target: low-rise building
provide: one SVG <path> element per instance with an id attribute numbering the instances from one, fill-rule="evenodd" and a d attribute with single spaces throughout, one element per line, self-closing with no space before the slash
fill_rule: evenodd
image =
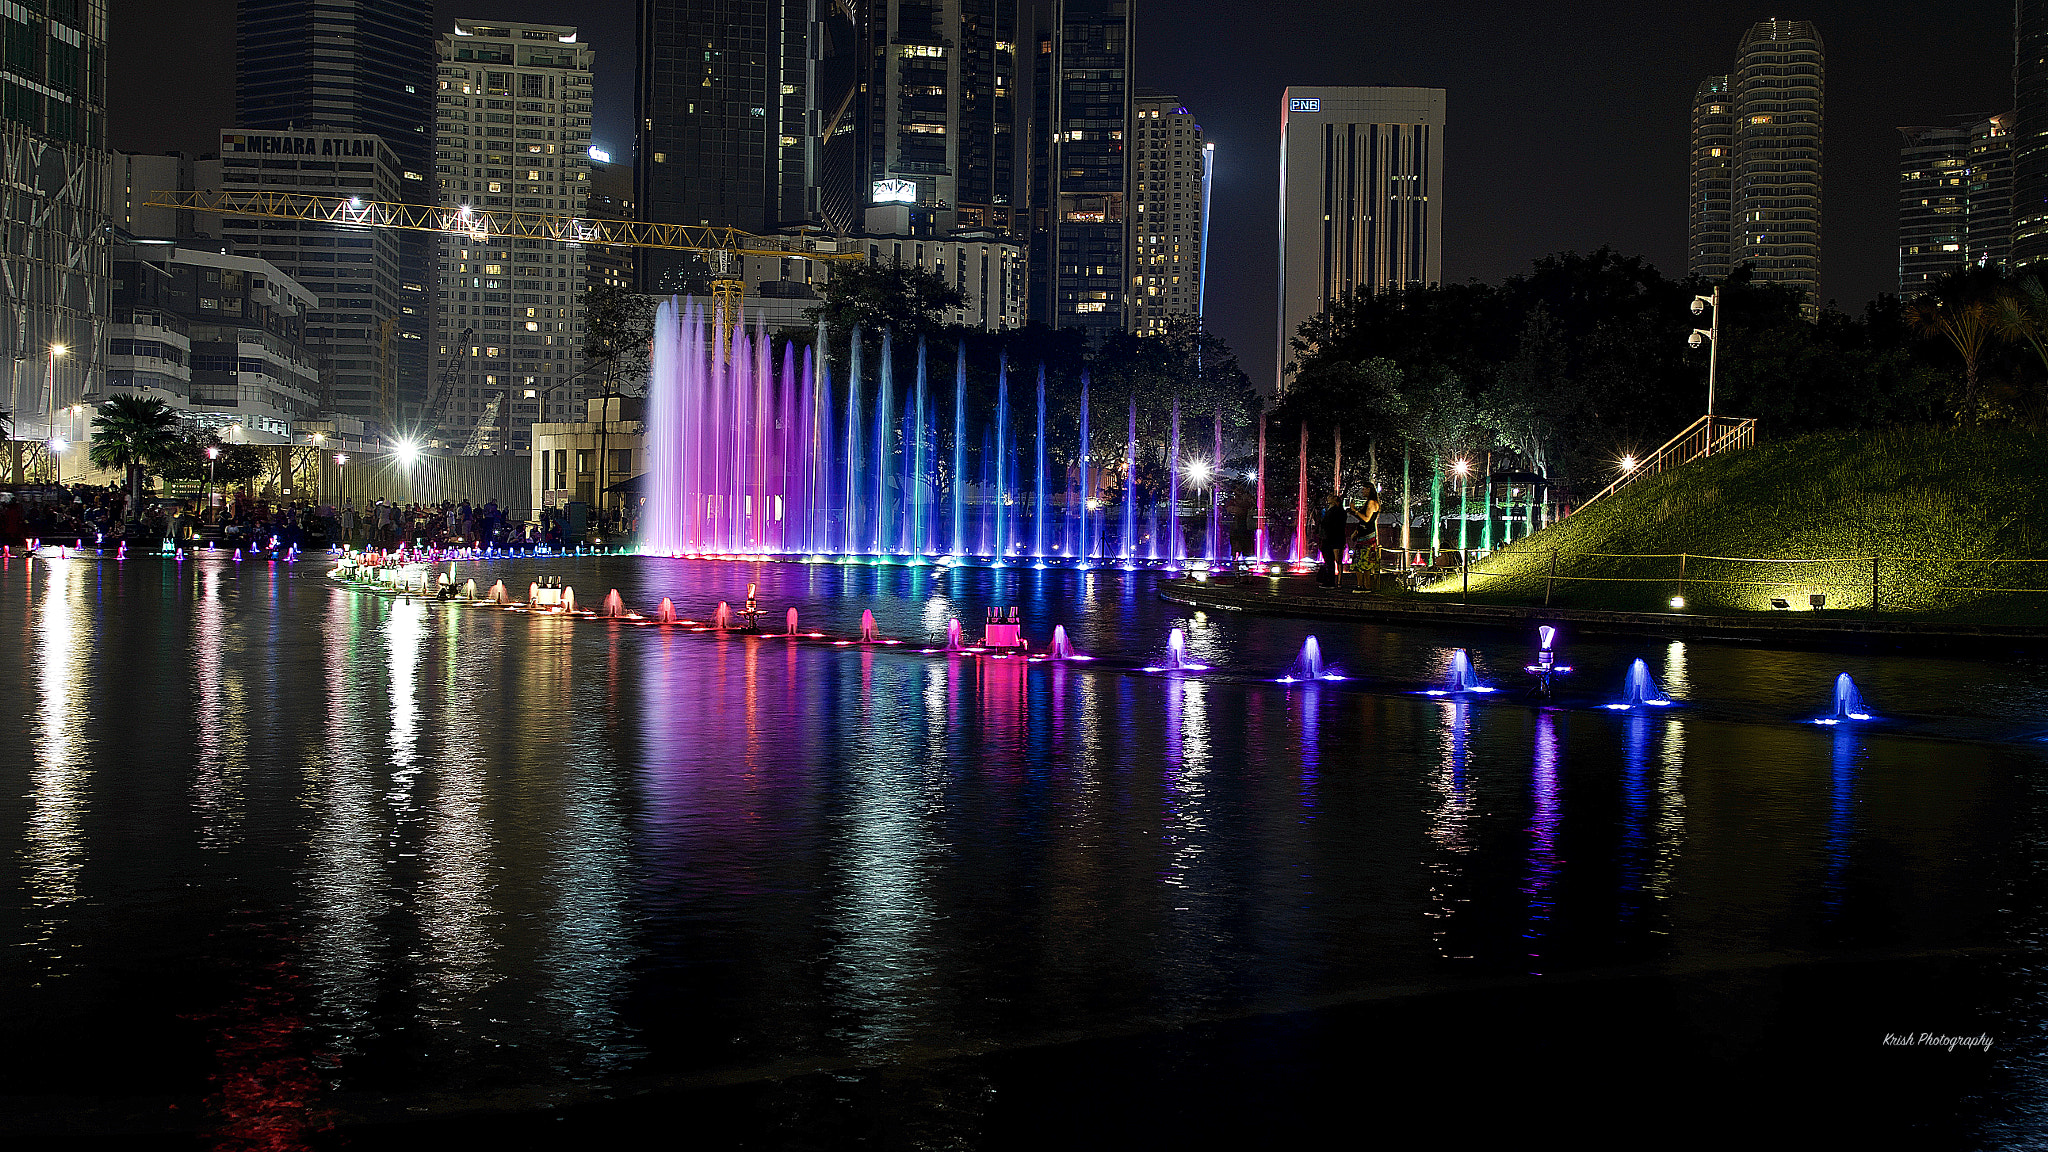
<path id="1" fill-rule="evenodd" d="M 132 242 L 118 246 L 114 260 L 113 322 L 109 325 L 107 393 L 156 396 L 187 415 L 192 422 L 239 443 L 292 443 L 294 423 L 317 417 L 321 387 L 317 355 L 306 345 L 306 317 L 319 306 L 317 297 L 266 260 L 162 242 Z"/>
<path id="2" fill-rule="evenodd" d="M 608 490 L 646 470 L 643 397 L 615 396 L 587 398 L 582 421 L 533 424 L 532 465 L 534 508 L 562 509 L 575 502 L 611 513 L 628 512 L 627 520 L 635 519 L 626 495 Z"/>

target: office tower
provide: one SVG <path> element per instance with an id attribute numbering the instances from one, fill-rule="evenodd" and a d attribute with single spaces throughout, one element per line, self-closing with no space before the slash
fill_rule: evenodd
<path id="1" fill-rule="evenodd" d="M 1150 335 L 1164 331 L 1166 316 L 1200 312 L 1208 147 L 1203 140 L 1201 127 L 1177 97 L 1141 88 L 1136 98 L 1132 147 L 1132 191 L 1133 273 L 1131 283 L 1131 331 Z"/>
<path id="2" fill-rule="evenodd" d="M 432 203 L 433 52 L 432 5 L 410 0 L 239 0 L 237 22 L 236 127 L 245 130 L 310 134 L 333 132 L 378 136 L 392 152 L 399 173 L 394 198 L 416 204 Z M 399 239 L 400 263 L 394 271 L 398 310 L 389 342 L 391 403 L 381 413 L 349 408 L 349 414 L 379 421 L 392 434 L 415 423 L 427 393 L 429 308 L 434 249 L 432 236 L 409 232 Z M 308 323 L 316 331 L 341 323 L 317 314 Z M 338 369 L 339 376 L 361 375 L 358 369 Z M 335 312 L 323 299 L 322 312 Z"/>
<path id="3" fill-rule="evenodd" d="M 1030 144 L 1030 315 L 1033 323 L 1106 332 L 1127 327 L 1130 229 L 1126 200 L 1131 183 L 1129 141 L 1135 128 L 1132 79 L 1135 25 L 1132 0 L 1052 0 L 1037 6 L 1035 29 L 1036 47 Z"/>
<path id="4" fill-rule="evenodd" d="M 1731 270 L 1729 260 L 1730 229 L 1732 210 L 1733 133 L 1734 114 L 1727 76 L 1713 76 L 1702 82 L 1696 92 L 1693 105 L 1688 270 L 1691 275 L 1712 280 L 1724 279 Z"/>
<path id="5" fill-rule="evenodd" d="M 0 277 L 8 287 L 5 323 L 0 325 L 0 353 L 10 367 L 8 392 L 0 401 L 12 415 L 12 438 L 46 440 L 58 426 L 57 413 L 99 393 L 103 383 L 102 345 L 111 287 L 106 241 L 111 157 L 106 147 L 105 69 L 107 26 L 105 4 L 0 4 L 6 52 L 0 68 L 0 214 L 8 230 Z"/>
<path id="6" fill-rule="evenodd" d="M 1693 184 L 1688 212 L 1690 234 L 1689 271 L 1715 279 L 1747 264 L 1757 281 L 1786 284 L 1806 293 L 1806 313 L 1817 316 L 1819 300 L 1824 82 L 1824 48 L 1812 22 L 1771 20 L 1750 27 L 1740 41 L 1735 68 L 1728 75 L 1705 80 L 1696 94 L 1693 121 Z M 1726 172 L 1728 224 L 1724 234 L 1715 218 L 1719 205 L 1718 183 Z M 1723 145 L 1716 98 L 1725 92 L 1729 120 Z M 1714 164 L 1716 146 L 1728 149 L 1728 166 Z"/>
<path id="7" fill-rule="evenodd" d="M 588 260 L 582 244 L 479 233 L 438 237 L 438 283 L 435 300 L 432 421 L 441 440 L 458 448 L 468 444 L 486 412 L 494 416 L 479 440 L 486 451 L 526 451 L 532 423 L 579 410 L 584 388 L 601 393 L 603 381 L 582 375 L 582 326 Z M 579 40 L 575 27 L 512 22 L 457 20 L 451 33 L 438 41 L 436 177 L 439 205 L 456 211 L 497 209 L 576 217 L 585 216 L 590 189 L 590 130 L 594 50 Z"/>
<path id="8" fill-rule="evenodd" d="M 393 229 L 194 213 L 195 232 L 224 239 L 235 254 L 265 260 L 316 295 L 319 307 L 306 317 L 306 342 L 322 357 L 321 408 L 376 423 L 387 436 L 403 432 L 404 397 L 400 389 L 403 329 L 401 232 Z M 195 162 L 194 187 L 232 192 L 277 193 L 390 202 L 399 200 L 404 168 L 382 136 L 340 132 L 266 133 L 221 132 L 219 159 Z"/>
<path id="9" fill-rule="evenodd" d="M 850 168 L 856 164 L 854 29 L 843 5 L 827 0 L 642 0 L 640 5 L 634 201 L 642 219 L 659 223 L 735 227 L 755 234 L 814 222 L 839 231 L 851 226 L 860 195 Z M 677 274 L 700 262 L 684 253 L 648 251 L 639 260 L 643 291 L 677 287 Z"/>
<path id="10" fill-rule="evenodd" d="M 936 230 L 988 230 L 1007 235 L 1022 221 L 1015 197 L 1019 78 L 1017 74 L 1018 4 L 1013 0 L 875 0 L 862 32 L 865 46 L 859 56 L 871 65 L 863 88 L 860 130 L 868 204 L 908 204 L 936 215 Z"/>
<path id="11" fill-rule="evenodd" d="M 2017 0 L 2015 7 L 2015 105 L 2011 141 L 2014 203 L 2010 261 L 2015 268 L 2048 260 L 2048 0 Z"/>
<path id="12" fill-rule="evenodd" d="M 630 221 L 636 219 L 633 199 L 633 172 L 630 165 L 609 162 L 608 158 L 592 152 L 590 192 L 585 213 L 589 218 L 601 220 Z M 636 249 L 595 244 L 586 248 L 587 287 L 604 287 L 630 292 L 636 289 Z"/>
<path id="13" fill-rule="evenodd" d="M 1280 195 L 1280 325 L 1276 380 L 1284 389 L 1291 341 L 1300 325 L 1351 295 L 1374 294 L 1441 281 L 1443 141 L 1447 95 L 1444 89 L 1388 87 L 1292 88 L 1282 96 Z"/>
<path id="14" fill-rule="evenodd" d="M 1967 266 L 2005 267 L 2009 256 L 2012 222 L 2010 115 L 1979 119 L 1951 127 L 1902 127 L 1899 226 L 1899 291 L 1904 298 L 1922 294 L 1948 273 Z"/>

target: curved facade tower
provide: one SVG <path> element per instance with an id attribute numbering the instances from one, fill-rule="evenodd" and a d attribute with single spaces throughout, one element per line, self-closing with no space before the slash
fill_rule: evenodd
<path id="1" fill-rule="evenodd" d="M 1734 115 L 1728 76 L 1712 76 L 1700 84 L 1693 103 L 1689 222 L 1688 273 L 1710 280 L 1724 279 L 1730 271 L 1730 237 Z"/>

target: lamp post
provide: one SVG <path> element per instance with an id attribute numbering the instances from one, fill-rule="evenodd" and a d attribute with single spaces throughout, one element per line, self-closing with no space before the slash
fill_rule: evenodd
<path id="1" fill-rule="evenodd" d="M 66 354 L 67 348 L 61 344 L 52 344 L 49 348 L 46 373 L 46 397 L 45 408 L 46 424 L 45 439 L 53 454 L 61 453 L 63 445 L 57 438 L 55 429 L 54 380 L 54 367 L 56 359 Z M 58 478 L 61 483 L 61 460 L 58 465 Z"/>
<path id="2" fill-rule="evenodd" d="M 1706 414 L 1709 422 L 1709 448 L 1711 448 L 1712 430 L 1711 423 L 1714 415 L 1717 374 L 1719 323 L 1721 317 L 1720 306 L 1720 287 L 1716 286 L 1709 295 L 1696 295 L 1690 308 L 1696 317 L 1711 308 L 1713 314 L 1709 327 L 1705 329 L 1693 329 L 1688 343 L 1696 350 L 1704 341 L 1709 347 L 1709 366 Z"/>
<path id="3" fill-rule="evenodd" d="M 216 488 L 215 475 L 215 463 L 221 450 L 216 446 L 207 446 L 206 451 L 209 469 L 208 494 L 208 507 L 212 506 Z"/>

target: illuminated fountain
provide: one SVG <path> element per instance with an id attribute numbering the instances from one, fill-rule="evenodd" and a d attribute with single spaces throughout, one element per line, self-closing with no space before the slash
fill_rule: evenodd
<path id="1" fill-rule="evenodd" d="M 1614 710 L 1626 710 L 1645 706 L 1656 707 L 1669 706 L 1672 702 L 1661 690 L 1652 677 L 1644 660 L 1636 659 L 1632 664 L 1626 677 L 1624 687 L 1624 696 L 1621 702 L 1604 706 Z"/>
<path id="2" fill-rule="evenodd" d="M 675 557 L 783 557 L 827 563 L 853 557 L 925 564 L 943 558 L 997 562 L 1018 554 L 1085 563 L 1089 556 L 1138 557 L 1136 406 L 1129 410 L 1120 545 L 1107 547 L 1104 537 L 1115 533 L 1107 508 L 1089 505 L 1102 481 L 1093 462 L 1088 381 L 1081 381 L 1077 449 L 1065 473 L 1048 455 L 1050 401 L 1043 366 L 1039 367 L 1035 426 L 1013 427 L 1008 363 L 1000 361 L 993 412 L 970 409 L 965 347 L 957 346 L 950 399 L 930 378 L 933 349 L 900 347 L 885 333 L 876 358 L 856 328 L 840 386 L 831 362 L 785 340 L 779 350 L 764 321 L 731 325 L 703 306 L 670 299 L 657 309 L 647 413 L 647 501 L 641 522 L 644 553 Z M 1180 539 L 1177 518 L 1170 527 L 1167 560 L 1224 546 L 1213 506 L 1208 544 Z M 1179 495 L 1178 398 L 1169 463 Z M 916 369 L 897 380 L 898 359 L 913 360 Z M 978 469 L 970 460 L 970 436 L 982 446 Z M 815 348 L 828 346 L 822 326 Z"/>
<path id="3" fill-rule="evenodd" d="M 611 589 L 603 601 L 601 615 L 605 618 L 615 619 L 624 617 L 625 611 L 621 596 L 616 589 Z"/>
<path id="4" fill-rule="evenodd" d="M 667 624 L 673 624 L 677 622 L 678 618 L 672 599 L 664 597 L 657 608 L 656 619 L 658 623 Z"/>
<path id="5" fill-rule="evenodd" d="M 1497 690 L 1480 682 L 1467 649 L 1459 648 L 1453 650 L 1450 665 L 1443 688 L 1425 690 L 1424 695 L 1440 696 L 1467 693 L 1490 693 Z"/>
<path id="6" fill-rule="evenodd" d="M 952 652 L 964 651 L 964 646 L 962 636 L 962 624 L 956 617 L 948 621 L 946 632 L 945 651 Z"/>
<path id="7" fill-rule="evenodd" d="M 732 612 L 728 602 L 720 601 L 715 610 L 713 620 L 714 629 L 722 631 L 730 629 L 732 618 Z"/>
<path id="8" fill-rule="evenodd" d="M 1279 683 L 1293 683 L 1344 680 L 1343 676 L 1326 669 L 1317 636 L 1310 635 L 1305 640 L 1295 663 L 1287 673 L 1278 679 Z"/>
<path id="9" fill-rule="evenodd" d="M 864 609 L 861 617 L 860 636 L 861 642 L 867 644 L 877 643 L 879 639 L 875 619 L 871 609 Z"/>
<path id="10" fill-rule="evenodd" d="M 786 612 L 786 636 L 795 637 L 799 635 L 799 613 L 795 607 L 789 607 Z"/>
<path id="11" fill-rule="evenodd" d="M 1191 661 L 1187 656 L 1185 631 L 1177 627 L 1169 633 L 1166 656 L 1159 665 L 1146 667 L 1144 671 L 1151 672 L 1174 671 L 1207 671 L 1207 666 Z"/>
<path id="12" fill-rule="evenodd" d="M 1837 675 L 1833 695 L 1834 709 L 1832 716 L 1817 719 L 1815 723 L 1826 725 L 1834 725 L 1848 721 L 1859 721 L 1872 719 L 1851 676 L 1847 672 Z"/>

